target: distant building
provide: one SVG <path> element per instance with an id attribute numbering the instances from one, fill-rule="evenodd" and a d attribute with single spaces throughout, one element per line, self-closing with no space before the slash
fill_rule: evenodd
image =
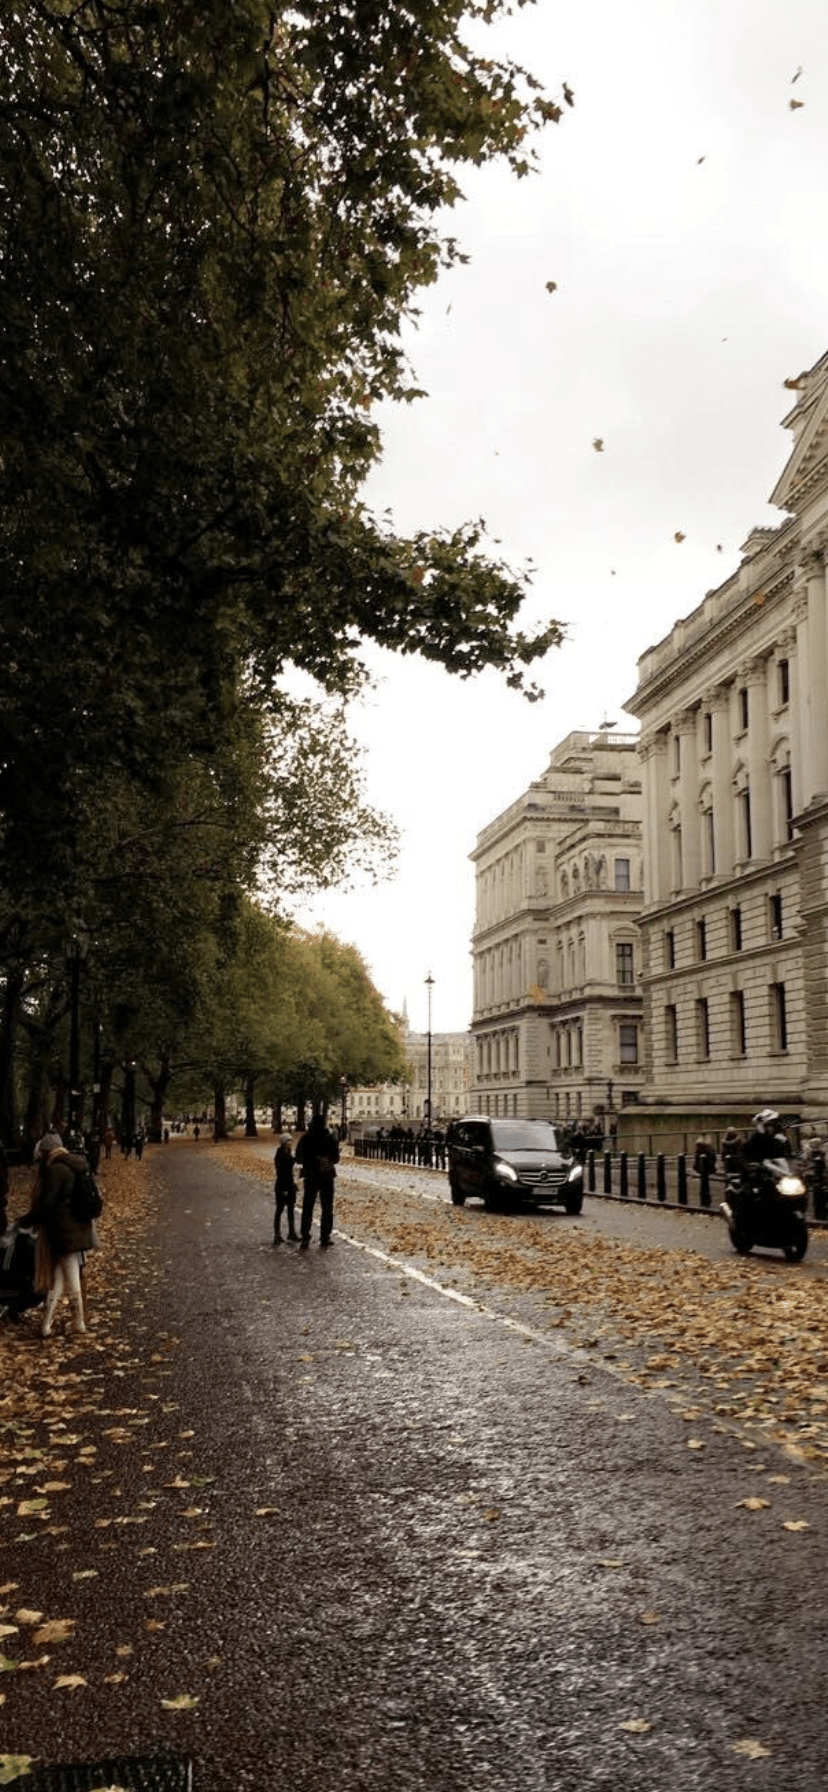
<path id="1" fill-rule="evenodd" d="M 410 1075 L 406 1083 L 353 1087 L 348 1094 L 348 1115 L 355 1125 L 370 1124 L 372 1129 L 394 1125 L 411 1126 L 416 1130 L 426 1122 L 428 1111 L 428 1033 L 412 1033 L 408 1023 L 407 1011 L 404 1006 L 402 1021 L 402 1044 Z M 443 1126 L 451 1119 L 469 1112 L 472 1062 L 472 1042 L 470 1033 L 431 1032 L 431 1080 L 433 1125 Z"/>
<path id="2" fill-rule="evenodd" d="M 474 929 L 473 1108 L 495 1115 L 539 1116 L 562 1119 L 600 1115 L 637 1101 L 643 1081 L 642 1004 L 638 921 L 642 905 L 642 799 L 637 735 L 617 734 L 606 724 L 597 733 L 573 732 L 553 750 L 546 773 L 479 835 L 472 859 L 476 868 L 476 916 Z"/>

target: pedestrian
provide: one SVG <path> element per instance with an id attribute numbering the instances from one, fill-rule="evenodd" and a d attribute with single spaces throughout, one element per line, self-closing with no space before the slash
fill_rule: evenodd
<path id="1" fill-rule="evenodd" d="M 134 1139 L 134 1149 L 137 1160 L 140 1161 L 142 1157 L 146 1135 L 143 1125 L 139 1125 L 135 1132 Z"/>
<path id="2" fill-rule="evenodd" d="M 303 1193 L 300 1249 L 305 1250 L 309 1247 L 314 1208 L 317 1196 L 320 1200 L 320 1247 L 327 1248 L 333 1243 L 332 1237 L 336 1165 L 339 1160 L 339 1147 L 336 1135 L 326 1126 L 323 1114 L 314 1114 L 309 1127 L 298 1143 L 295 1160 L 303 1176 Z"/>
<path id="3" fill-rule="evenodd" d="M 193 1137 L 196 1142 L 200 1139 L 200 1126 L 196 1123 L 193 1130 Z"/>
<path id="4" fill-rule="evenodd" d="M 289 1242 L 297 1242 L 298 1238 L 295 1226 L 296 1185 L 294 1171 L 295 1159 L 288 1136 L 284 1134 L 274 1155 L 275 1179 L 275 1205 L 273 1246 L 278 1246 L 281 1242 L 281 1219 L 283 1212 L 287 1212 L 288 1229 L 287 1236 Z"/>
<path id="5" fill-rule="evenodd" d="M 104 1142 L 105 1158 L 108 1162 L 112 1156 L 112 1150 L 115 1139 L 115 1135 L 113 1127 L 108 1123 L 104 1132 Z"/>
<path id="6" fill-rule="evenodd" d="M 77 1218 L 72 1201 L 75 1185 L 75 1172 L 88 1169 L 86 1158 L 78 1153 L 70 1153 L 61 1143 L 40 1153 L 39 1181 L 30 1213 L 38 1228 L 35 1281 L 37 1289 L 47 1295 L 42 1331 L 44 1339 L 50 1335 L 57 1305 L 64 1296 L 68 1297 L 73 1317 L 73 1332 L 86 1332 L 81 1277 L 86 1253 L 97 1246 L 93 1220 Z"/>

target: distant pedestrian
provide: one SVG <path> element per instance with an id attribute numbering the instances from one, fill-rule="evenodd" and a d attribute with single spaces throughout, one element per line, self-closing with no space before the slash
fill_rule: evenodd
<path id="1" fill-rule="evenodd" d="M 105 1160 L 110 1160 L 112 1156 L 112 1150 L 115 1139 L 114 1129 L 111 1125 L 107 1125 L 104 1134 L 104 1144 Z"/>
<path id="2" fill-rule="evenodd" d="M 318 1195 L 320 1202 L 320 1246 L 327 1247 L 332 1244 L 336 1166 L 339 1160 L 339 1146 L 335 1133 L 328 1129 L 322 1114 L 315 1114 L 297 1146 L 296 1161 L 303 1175 L 303 1193 L 300 1248 L 304 1250 L 309 1246 L 315 1202 Z"/>
<path id="3" fill-rule="evenodd" d="M 200 1139 L 200 1126 L 196 1123 L 193 1130 L 193 1136 L 196 1142 Z"/>
<path id="4" fill-rule="evenodd" d="M 295 1159 L 288 1136 L 284 1134 L 274 1155 L 275 1179 L 275 1205 L 273 1246 L 278 1246 L 281 1242 L 281 1220 L 283 1212 L 287 1212 L 288 1229 L 287 1236 L 289 1242 L 296 1242 L 298 1238 L 295 1226 L 296 1185 L 294 1171 Z"/>

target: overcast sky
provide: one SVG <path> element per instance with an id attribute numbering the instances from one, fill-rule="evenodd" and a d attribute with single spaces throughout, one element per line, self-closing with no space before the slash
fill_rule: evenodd
<path id="1" fill-rule="evenodd" d="M 426 1028 L 426 974 L 433 974 L 433 1030 L 459 1030 L 470 1025 L 474 875 L 468 857 L 478 833 L 544 771 L 552 747 L 572 728 L 596 728 L 605 717 L 634 730 L 622 707 L 637 685 L 637 657 L 734 570 L 751 526 L 781 520 L 766 501 L 787 456 L 790 438 L 779 426 L 793 399 L 782 385 L 828 351 L 828 4 L 815 0 L 540 0 L 495 34 L 557 94 L 566 80 L 576 103 L 543 142 L 541 175 L 518 183 L 497 169 L 469 175 L 451 227 L 473 259 L 423 296 L 421 324 L 408 347 L 427 400 L 382 414 L 386 455 L 366 495 L 375 510 L 390 509 L 400 532 L 484 517 L 507 560 L 537 568 L 525 621 L 553 616 L 568 624 L 568 641 L 541 669 L 546 701 L 531 707 L 492 674 L 463 685 L 420 663 L 376 657 L 379 687 L 352 725 L 366 749 L 367 794 L 396 820 L 403 837 L 398 876 L 381 888 L 331 894 L 297 916 L 305 925 L 321 922 L 360 948 L 387 1003 Z"/>

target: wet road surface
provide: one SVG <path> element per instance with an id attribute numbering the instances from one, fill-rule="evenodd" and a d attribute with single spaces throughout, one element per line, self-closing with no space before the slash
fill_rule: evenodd
<path id="1" fill-rule="evenodd" d="M 825 1478 L 770 1444 L 758 1445 L 701 1413 L 688 1422 L 658 1389 L 630 1387 L 557 1334 L 545 1337 L 515 1314 L 391 1262 L 374 1241 L 339 1238 L 333 1251 L 270 1249 L 272 1197 L 206 1146 L 179 1146 L 149 1160 L 164 1182 L 157 1266 L 123 1325 L 150 1338 L 169 1333 L 164 1375 L 177 1433 L 180 1514 L 152 1555 L 111 1547 L 95 1639 L 102 1675 L 119 1640 L 161 1608 L 164 1625 L 116 1693 L 47 1713 L 35 1688 L 1 1747 L 25 1750 L 51 1721 L 53 1760 L 176 1746 L 195 1757 L 197 1792 L 583 1792 L 731 1792 L 731 1788 L 823 1792 L 828 1756 Z M 137 1406 L 138 1348 L 119 1370 L 122 1407 Z M 198 1707 L 159 1719 L 159 1694 L 197 1696 Z M 177 1554 L 186 1521 L 199 1527 L 201 1553 Z M 118 1469 L 127 1493 L 138 1464 Z"/>

